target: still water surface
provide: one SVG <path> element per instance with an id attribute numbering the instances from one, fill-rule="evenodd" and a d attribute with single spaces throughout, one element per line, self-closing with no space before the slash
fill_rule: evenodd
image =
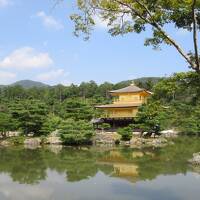
<path id="1" fill-rule="evenodd" d="M 92 147 L 73 148 L 47 147 L 33 150 L 20 147 L 4 148 L 0 148 L 0 200 L 191 200 L 200 200 L 200 168 L 188 166 L 187 161 L 192 155 L 192 153 L 200 151 L 200 138 L 181 138 L 175 144 L 161 149 L 155 149 L 151 148 L 145 149 L 118 148 Z"/>

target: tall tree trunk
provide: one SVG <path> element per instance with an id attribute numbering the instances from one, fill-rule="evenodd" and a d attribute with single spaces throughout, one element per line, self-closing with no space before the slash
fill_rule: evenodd
<path id="1" fill-rule="evenodd" d="M 198 50 L 198 46 L 197 31 L 197 17 L 195 9 L 196 4 L 196 0 L 193 0 L 192 8 L 193 24 L 193 39 L 194 45 L 195 55 L 196 71 L 200 72 L 198 71 L 200 71 L 199 55 Z"/>

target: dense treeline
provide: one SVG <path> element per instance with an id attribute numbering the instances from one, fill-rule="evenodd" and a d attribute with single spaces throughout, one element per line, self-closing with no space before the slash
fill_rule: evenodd
<path id="1" fill-rule="evenodd" d="M 52 87 L 47 87 L 39 88 L 35 87 L 27 89 L 19 86 L 6 87 L 0 88 L 0 129 L 1 137 L 4 137 L 8 131 L 18 130 L 25 135 L 32 133 L 36 136 L 47 135 L 55 130 L 59 129 L 64 142 L 70 144 L 77 144 L 88 143 L 93 133 L 93 129 L 90 123 L 92 118 L 96 118 L 101 116 L 98 110 L 94 110 L 94 106 L 98 104 L 110 103 L 113 100 L 108 91 L 128 86 L 132 81 L 125 81 L 117 84 L 113 84 L 106 82 L 104 84 L 98 85 L 93 81 L 81 83 L 79 86 L 73 84 L 67 87 L 60 85 Z M 133 128 L 139 128 L 148 131 L 157 125 L 160 125 L 161 129 L 172 128 L 176 128 L 182 132 L 189 133 L 200 133 L 200 75 L 194 72 L 189 72 L 185 73 L 177 73 L 170 77 L 157 80 L 147 79 L 135 82 L 138 86 L 154 92 L 147 104 L 141 107 L 134 124 L 129 127 Z M 125 139 L 129 138 L 130 128 L 125 130 L 120 130 Z"/>
<path id="2" fill-rule="evenodd" d="M 77 85 L 71 84 L 70 86 L 66 86 L 60 85 L 49 87 L 51 86 L 30 87 L 29 85 L 27 88 L 24 82 L 22 83 L 23 87 L 19 85 L 15 85 L 5 86 L 0 87 L 0 93 L 1 101 L 4 99 L 12 100 L 15 99 L 35 99 L 40 100 L 47 101 L 47 99 L 52 100 L 57 100 L 61 102 L 66 99 L 69 98 L 91 98 L 98 99 L 99 97 L 101 102 L 102 98 L 109 98 L 108 91 L 117 89 L 125 87 L 131 84 L 133 82 L 130 80 L 127 81 L 123 81 L 116 84 L 114 84 L 107 82 L 104 83 L 99 85 L 93 81 L 87 82 L 83 82 L 79 85 Z M 146 77 L 148 78 L 143 78 L 135 79 L 134 81 L 139 87 L 144 88 L 148 90 L 151 90 L 156 83 L 162 79 L 163 78 L 153 77 Z M 28 81 L 27 84 L 31 84 Z"/>
<path id="3" fill-rule="evenodd" d="M 112 99 L 108 92 L 111 90 L 118 89 L 129 85 L 132 81 L 126 81 L 115 84 L 113 84 L 106 82 L 100 85 L 98 85 L 93 81 L 81 83 L 79 86 L 73 84 L 69 86 L 58 85 L 53 87 L 40 87 L 26 88 L 17 85 L 0 88 L 0 130 L 1 136 L 5 136 L 8 131 L 18 130 L 24 134 L 34 133 L 35 136 L 47 135 L 57 129 L 60 129 L 62 139 L 67 143 L 74 144 L 81 143 L 85 143 L 93 134 L 90 122 L 92 118 L 101 116 L 93 107 L 98 104 L 110 103 Z M 149 90 L 151 90 L 154 84 L 159 79 L 147 78 L 149 79 L 136 80 L 136 84 Z"/>

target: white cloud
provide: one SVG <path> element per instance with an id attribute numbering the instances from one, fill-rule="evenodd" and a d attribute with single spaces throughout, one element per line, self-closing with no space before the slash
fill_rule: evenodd
<path id="1" fill-rule="evenodd" d="M 55 69 L 57 70 L 53 70 L 43 73 L 42 73 L 36 76 L 36 79 L 40 81 L 47 82 L 51 82 L 52 84 L 61 83 L 65 85 L 69 83 L 68 79 L 67 81 L 66 79 L 69 74 L 70 73 L 65 72 L 64 69 Z"/>
<path id="2" fill-rule="evenodd" d="M 98 16 L 96 16 L 94 17 L 95 25 L 99 28 L 105 29 L 108 27 L 107 23 L 108 25 L 108 20 L 105 20 Z"/>
<path id="3" fill-rule="evenodd" d="M 10 0 L 0 0 L 0 7 L 4 7 L 10 5 L 11 4 Z"/>
<path id="4" fill-rule="evenodd" d="M 177 29 L 179 30 L 175 33 L 179 36 L 186 36 L 190 34 L 190 32 L 188 30 L 184 29 Z"/>
<path id="5" fill-rule="evenodd" d="M 54 18 L 53 16 L 47 15 L 46 14 L 44 11 L 41 11 L 37 13 L 36 16 L 40 18 L 42 21 L 43 25 L 47 27 L 48 28 L 52 28 L 58 30 L 63 29 L 64 27 L 62 23 Z"/>
<path id="6" fill-rule="evenodd" d="M 99 28 L 106 29 L 110 27 L 112 27 L 112 25 L 109 25 L 109 20 L 107 19 L 103 19 L 105 18 L 101 17 L 101 15 L 95 15 L 94 17 L 95 25 Z M 132 21 L 132 16 L 127 14 L 127 16 L 126 14 L 123 18 L 124 21 Z M 121 16 L 119 16 L 115 21 L 113 24 L 117 23 L 121 23 Z"/>
<path id="7" fill-rule="evenodd" d="M 36 50 L 30 47 L 25 47 L 14 50 L 10 55 L 6 56 L 3 60 L 0 60 L 0 68 L 8 68 L 22 70 L 27 70 L 41 68 L 48 67 L 53 64 L 53 61 L 50 57 L 48 53 L 37 52 Z"/>
<path id="8" fill-rule="evenodd" d="M 3 71 L 0 70 L 0 84 L 7 84 L 14 81 L 12 80 L 16 78 L 16 74 L 14 73 Z"/>
<path id="9" fill-rule="evenodd" d="M 72 82 L 68 80 L 64 80 L 59 83 L 65 86 L 69 86 L 73 83 Z"/>

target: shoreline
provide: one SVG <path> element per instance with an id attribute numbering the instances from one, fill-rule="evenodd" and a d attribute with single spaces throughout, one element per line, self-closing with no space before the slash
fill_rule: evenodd
<path id="1" fill-rule="evenodd" d="M 19 136 L 9 137 L 4 139 L 0 138 L 0 147 L 18 146 L 20 145 L 31 149 L 48 145 L 49 146 L 53 146 L 74 147 L 95 146 L 106 146 L 119 147 L 117 146 L 124 147 L 136 148 L 155 147 L 165 147 L 165 146 L 173 144 L 173 143 L 172 139 L 176 137 L 174 136 L 167 137 L 165 136 L 149 137 L 147 138 L 138 136 L 137 134 L 133 134 L 133 135 L 130 141 L 123 141 L 122 142 L 121 137 L 118 133 L 114 132 L 96 132 L 96 133 L 88 144 L 76 144 L 78 145 L 70 144 L 64 144 L 60 138 L 59 136 L 55 136 L 41 137 Z"/>

